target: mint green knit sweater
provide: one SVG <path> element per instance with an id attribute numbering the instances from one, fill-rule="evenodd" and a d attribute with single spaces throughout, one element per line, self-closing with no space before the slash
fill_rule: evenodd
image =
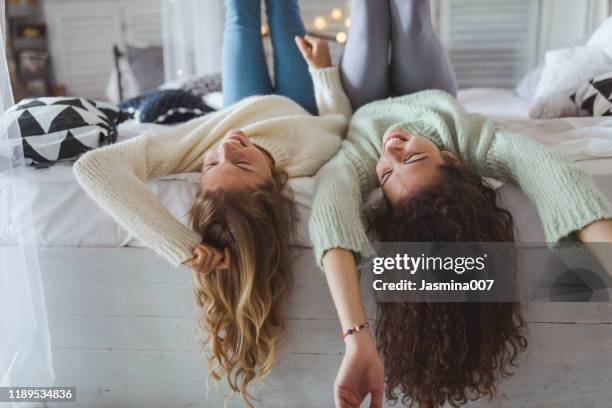
<path id="1" fill-rule="evenodd" d="M 375 166 L 381 155 L 382 137 L 388 129 L 397 128 L 429 138 L 441 149 L 453 152 L 467 166 L 482 176 L 519 185 L 538 210 L 548 243 L 555 243 L 596 220 L 612 217 L 612 206 L 593 186 L 589 176 L 553 154 L 544 146 L 528 138 L 495 126 L 492 121 L 478 114 L 467 114 L 453 97 L 443 91 L 429 90 L 405 96 L 387 99 L 365 105 L 353 115 L 347 136 L 339 152 L 317 174 L 315 195 L 309 225 L 310 234 L 319 266 L 326 249 L 343 248 L 365 257 L 373 254 L 361 220 L 362 201 L 370 191 L 378 187 Z"/>

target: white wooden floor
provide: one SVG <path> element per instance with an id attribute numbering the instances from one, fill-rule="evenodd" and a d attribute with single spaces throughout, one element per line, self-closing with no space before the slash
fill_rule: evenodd
<path id="1" fill-rule="evenodd" d="M 213 389 L 206 395 L 205 364 L 199 353 L 200 348 L 195 339 L 194 306 L 187 269 L 173 269 L 147 249 L 125 248 L 42 248 L 40 252 L 58 385 L 77 386 L 77 402 L 69 407 L 125 408 L 223 407 L 223 398 Z M 468 407 L 580 408 L 585 407 L 612 408 L 612 304 L 531 304 L 528 317 L 530 322 L 529 350 L 522 356 L 515 375 L 501 384 L 499 398 L 471 403 Z M 314 264 L 310 250 L 303 249 L 295 271 L 296 286 L 287 307 L 289 332 L 282 342 L 281 354 L 267 384 L 254 392 L 260 400 L 256 406 L 268 408 L 303 407 L 333 407 L 332 384 L 343 352 L 343 344 L 339 337 L 335 310 L 323 277 Z M 240 397 L 236 396 L 229 400 L 228 407 L 243 407 Z"/>

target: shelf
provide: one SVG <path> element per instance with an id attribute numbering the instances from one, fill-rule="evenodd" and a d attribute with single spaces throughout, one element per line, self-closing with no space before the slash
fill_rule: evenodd
<path id="1" fill-rule="evenodd" d="M 39 17 L 39 10 L 38 6 L 34 5 L 7 5 L 7 12 L 8 18 L 21 17 Z"/>
<path id="2" fill-rule="evenodd" d="M 13 38 L 11 42 L 14 50 L 17 51 L 29 49 L 36 50 L 44 50 L 47 48 L 46 43 L 46 38 Z"/>

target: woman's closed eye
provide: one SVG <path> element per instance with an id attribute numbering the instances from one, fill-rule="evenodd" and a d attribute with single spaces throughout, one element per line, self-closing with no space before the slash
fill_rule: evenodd
<path id="1" fill-rule="evenodd" d="M 416 162 L 424 160 L 428 158 L 428 156 L 423 153 L 419 152 L 414 153 L 410 154 L 406 160 L 404 160 L 404 164 L 412 164 Z"/>
<path id="2" fill-rule="evenodd" d="M 252 172 L 254 171 L 250 162 L 244 161 L 239 161 L 235 163 L 236 166 L 245 171 Z"/>
<path id="3" fill-rule="evenodd" d="M 216 162 L 210 161 L 212 162 L 205 163 L 203 169 L 205 171 L 214 166 L 218 164 L 218 162 Z"/>
<path id="4" fill-rule="evenodd" d="M 429 157 L 427 155 L 421 152 L 416 152 L 409 155 L 403 162 L 403 164 L 408 165 L 421 161 L 425 160 Z M 381 186 L 385 186 L 384 185 L 390 177 L 393 171 L 392 169 L 388 169 L 384 171 L 381 177 Z"/>
<path id="5" fill-rule="evenodd" d="M 381 187 L 384 186 L 384 185 L 389 178 L 392 172 L 392 170 L 390 169 L 384 172 L 383 173 L 381 177 Z"/>
<path id="6" fill-rule="evenodd" d="M 242 170 L 252 172 L 252 169 L 250 168 L 251 164 L 250 162 L 244 161 L 238 161 L 231 164 L 241 169 Z M 216 161 L 210 161 L 212 162 L 205 163 L 203 169 L 204 173 L 205 172 L 209 169 L 217 165 L 219 163 Z"/>

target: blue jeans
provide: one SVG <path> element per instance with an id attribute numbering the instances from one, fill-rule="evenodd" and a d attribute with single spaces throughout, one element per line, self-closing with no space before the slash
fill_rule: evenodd
<path id="1" fill-rule="evenodd" d="M 309 74 L 307 65 L 296 46 L 294 38 L 296 35 L 303 36 L 306 32 L 301 18 L 298 0 L 266 0 L 266 9 L 274 57 L 274 72 L 275 82 L 274 87 L 268 73 L 261 34 L 261 0 L 225 0 L 226 12 L 225 28 L 223 40 L 223 68 L 222 81 L 224 100 L 224 106 L 228 106 L 246 97 L 255 95 L 276 94 L 287 96 L 299 104 L 312 114 L 317 114 L 317 110 L 312 80 Z"/>

